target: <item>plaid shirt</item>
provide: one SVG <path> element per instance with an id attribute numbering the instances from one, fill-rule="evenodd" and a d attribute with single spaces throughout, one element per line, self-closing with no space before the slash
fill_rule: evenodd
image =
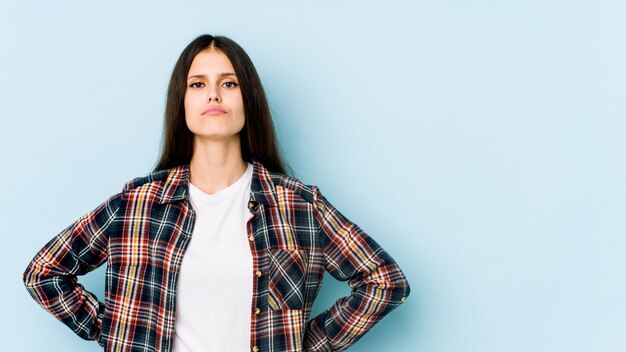
<path id="1" fill-rule="evenodd" d="M 188 200 L 189 164 L 135 178 L 125 184 L 124 189 L 78 219 L 47 243 L 34 257 L 23 274 L 25 286 L 34 300 L 84 339 L 97 341 L 107 351 L 171 351 L 174 336 L 177 279 L 183 256 L 189 243 L 196 215 Z M 254 214 L 247 224 L 248 237 L 254 265 L 250 273 L 253 284 L 253 298 L 250 309 L 251 318 L 250 351 L 342 351 L 351 346 L 385 315 L 405 301 L 410 289 L 404 274 L 388 253 L 356 225 L 347 219 L 327 201 L 316 186 L 305 185 L 295 178 L 268 170 L 255 160 L 248 209 Z M 308 319 L 313 302 L 321 286 L 325 270 L 340 281 L 347 281 L 352 290 L 350 295 L 337 300 L 334 305 L 312 319 Z M 77 275 L 84 275 L 107 261 L 105 300 L 104 304 L 77 282 Z"/>

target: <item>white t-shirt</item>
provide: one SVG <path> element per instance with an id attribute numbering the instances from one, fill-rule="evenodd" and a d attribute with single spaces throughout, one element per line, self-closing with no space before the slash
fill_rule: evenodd
<path id="1" fill-rule="evenodd" d="M 227 352 L 250 351 L 250 334 L 253 281 L 253 261 L 249 243 L 246 225 L 248 220 L 252 215 L 246 206 L 249 200 L 253 165 L 249 163 L 246 172 L 236 181 L 225 189 L 210 195 L 205 193 L 190 183 L 189 188 L 190 202 L 196 215 L 192 237 L 184 255 L 179 274 L 176 298 L 176 313 L 175 334 L 173 347 L 174 352 Z"/>

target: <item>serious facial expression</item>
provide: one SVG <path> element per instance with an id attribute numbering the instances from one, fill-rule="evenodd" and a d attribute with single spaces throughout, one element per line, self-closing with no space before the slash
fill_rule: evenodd
<path id="1" fill-rule="evenodd" d="M 242 96 L 238 80 L 231 62 L 225 54 L 213 47 L 197 54 L 192 63 L 187 76 L 187 86 L 184 100 L 185 116 L 187 125 L 197 138 L 214 139 L 222 139 L 239 138 L 239 133 L 245 124 L 245 114 Z"/>

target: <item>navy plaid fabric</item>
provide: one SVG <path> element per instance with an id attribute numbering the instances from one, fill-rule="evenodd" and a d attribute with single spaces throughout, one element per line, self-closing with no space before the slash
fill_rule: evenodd
<path id="1" fill-rule="evenodd" d="M 61 231 L 36 254 L 22 275 L 25 285 L 34 300 L 84 339 L 95 340 L 107 351 L 172 351 L 174 330 L 177 278 L 183 256 L 193 230 L 195 214 L 188 199 L 189 165 L 187 164 L 133 179 L 125 184 L 123 189 Z M 295 178 L 268 170 L 254 160 L 249 208 L 253 215 L 247 225 L 253 264 L 250 274 L 253 281 L 253 298 L 250 309 L 251 319 L 250 350 L 254 352 L 279 351 L 343 351 L 352 345 L 376 323 L 408 297 L 410 289 L 404 274 L 388 253 L 355 224 L 351 222 L 329 203 L 316 186 L 305 185 Z M 341 281 L 347 281 L 353 293 L 337 300 L 334 305 L 315 317 L 308 319 L 325 271 Z M 77 282 L 77 278 L 107 262 L 105 298 L 103 302 Z"/>

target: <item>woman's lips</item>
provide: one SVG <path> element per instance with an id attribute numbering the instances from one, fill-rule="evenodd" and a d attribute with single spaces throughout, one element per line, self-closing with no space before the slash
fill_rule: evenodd
<path id="1" fill-rule="evenodd" d="M 202 115 L 217 115 L 226 113 L 225 111 L 219 108 L 210 108 L 204 111 L 203 111 Z"/>

